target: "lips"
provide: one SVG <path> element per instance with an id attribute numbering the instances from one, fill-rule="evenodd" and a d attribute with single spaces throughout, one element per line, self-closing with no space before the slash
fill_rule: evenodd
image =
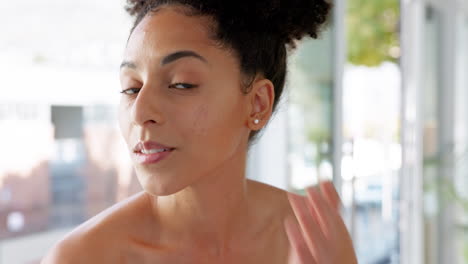
<path id="1" fill-rule="evenodd" d="M 134 148 L 134 154 L 137 162 L 144 165 L 149 164 L 154 164 L 159 162 L 167 157 L 172 153 L 175 148 L 171 147 L 155 142 L 146 141 L 148 142 L 139 142 Z"/>
<path id="2" fill-rule="evenodd" d="M 163 151 L 170 151 L 175 149 L 175 148 L 167 146 L 164 145 L 159 143 L 150 141 L 146 141 L 144 142 L 140 141 L 133 149 L 134 153 L 151 154 L 152 154 Z"/>

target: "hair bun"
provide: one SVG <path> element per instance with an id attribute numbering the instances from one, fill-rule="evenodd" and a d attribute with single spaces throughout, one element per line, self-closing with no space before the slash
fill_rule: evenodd
<path id="1" fill-rule="evenodd" d="M 240 30 L 247 30 L 277 35 L 284 43 L 293 47 L 295 46 L 295 41 L 300 40 L 306 36 L 317 38 L 322 25 L 326 22 L 331 8 L 331 4 L 324 0 L 272 0 L 250 1 L 244 0 L 242 4 L 237 1 L 227 1 L 218 18 L 221 21 L 233 24 L 229 26 L 240 28 Z"/>

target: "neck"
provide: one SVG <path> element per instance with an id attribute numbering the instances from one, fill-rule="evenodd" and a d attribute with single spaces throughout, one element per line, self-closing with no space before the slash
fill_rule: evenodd
<path id="1" fill-rule="evenodd" d="M 252 214 L 251 206 L 248 202 L 248 186 L 245 177 L 246 153 L 241 155 L 237 153 L 211 173 L 204 176 L 198 181 L 179 192 L 168 196 L 152 197 L 154 211 L 159 225 L 164 228 L 164 233 L 170 233 L 172 237 L 177 237 L 178 243 L 186 244 L 212 250 L 217 255 L 222 254 L 223 250 L 233 247 L 236 243 L 243 243 L 238 240 L 251 224 Z"/>

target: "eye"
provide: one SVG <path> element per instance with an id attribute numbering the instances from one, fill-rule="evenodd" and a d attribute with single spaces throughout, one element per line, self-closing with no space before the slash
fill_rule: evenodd
<path id="1" fill-rule="evenodd" d="M 169 85 L 169 88 L 182 89 L 191 89 L 197 87 L 196 85 L 185 83 L 176 83 Z"/>
<path id="2" fill-rule="evenodd" d="M 122 94 L 128 95 L 132 95 L 137 94 L 140 90 L 142 88 L 128 88 L 130 89 L 126 89 L 120 92 Z"/>

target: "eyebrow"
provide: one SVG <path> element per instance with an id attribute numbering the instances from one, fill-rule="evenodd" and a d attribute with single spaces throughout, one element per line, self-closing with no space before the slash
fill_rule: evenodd
<path id="1" fill-rule="evenodd" d="M 137 67 L 135 63 L 127 61 L 125 61 L 121 63 L 120 68 L 120 69 L 125 68 L 127 68 L 136 69 Z"/>
<path id="2" fill-rule="evenodd" d="M 164 66 L 177 60 L 186 57 L 193 57 L 207 64 L 208 64 L 208 62 L 204 57 L 193 51 L 185 50 L 181 50 L 183 51 L 178 51 L 170 54 L 164 57 L 161 61 L 161 66 Z M 120 66 L 121 69 L 126 68 L 137 69 L 137 65 L 133 62 L 129 61 L 123 61 Z"/>
<path id="3" fill-rule="evenodd" d="M 163 58 L 161 62 L 161 66 L 163 66 L 170 63 L 182 58 L 187 57 L 193 57 L 198 59 L 207 64 L 208 64 L 207 60 L 202 56 L 195 52 L 187 50 L 181 50 L 183 51 L 178 51 L 170 54 Z"/>

